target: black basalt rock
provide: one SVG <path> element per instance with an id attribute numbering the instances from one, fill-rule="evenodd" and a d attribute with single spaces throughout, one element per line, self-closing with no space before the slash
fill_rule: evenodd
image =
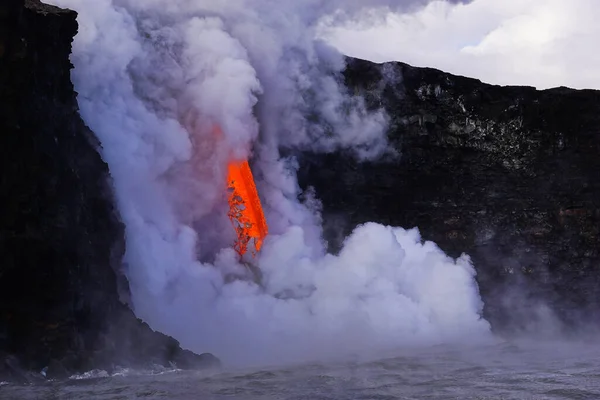
<path id="1" fill-rule="evenodd" d="M 99 155 L 99 143 L 80 118 L 74 90 L 70 78 L 70 60 L 71 42 L 78 29 L 75 12 L 43 4 L 36 0 L 9 0 L 0 3 L 0 358 L 0 373 L 22 376 L 21 371 L 47 372 L 48 377 L 61 376 L 94 368 L 182 364 L 191 367 L 214 365 L 214 361 L 182 349 L 174 339 L 154 331 L 135 317 L 132 311 L 118 300 L 117 277 L 124 248 L 124 229 L 114 204 L 107 166 Z"/>
<path id="2" fill-rule="evenodd" d="M 344 78 L 351 92 L 365 96 L 371 108 L 385 107 L 391 118 L 388 140 L 400 156 L 362 163 L 346 153 L 319 154 L 308 152 L 298 154 L 300 165 L 299 176 L 302 187 L 313 186 L 322 202 L 326 236 L 333 251 L 340 247 L 340 239 L 358 224 L 373 221 L 407 228 L 418 227 L 425 239 L 434 241 L 454 258 L 464 252 L 471 256 L 478 274 L 477 278 L 485 305 L 484 314 L 497 331 L 544 330 L 553 325 L 563 331 L 599 324 L 600 313 L 600 91 L 560 88 L 538 91 L 531 87 L 497 86 L 427 68 L 417 68 L 401 63 L 376 64 L 349 58 Z"/>

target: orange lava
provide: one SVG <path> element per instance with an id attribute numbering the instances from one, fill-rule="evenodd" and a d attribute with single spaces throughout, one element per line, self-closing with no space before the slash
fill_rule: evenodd
<path id="1" fill-rule="evenodd" d="M 250 248 L 253 256 L 261 249 L 262 243 L 268 232 L 268 228 L 250 167 L 247 161 L 240 162 L 231 162 L 228 166 L 228 200 L 230 208 L 228 215 L 236 231 L 237 237 L 234 248 L 241 258 L 248 250 L 249 243 L 254 245 Z"/>
<path id="2" fill-rule="evenodd" d="M 258 193 L 250 167 L 247 160 L 241 161 L 230 161 L 228 165 L 227 186 L 229 208 L 228 216 L 231 221 L 236 232 L 237 237 L 233 247 L 241 258 L 249 251 L 254 257 L 260 251 L 264 239 L 268 233 L 268 228 Z M 213 133 L 218 140 L 222 138 L 223 133 L 219 125 L 213 126 Z"/>

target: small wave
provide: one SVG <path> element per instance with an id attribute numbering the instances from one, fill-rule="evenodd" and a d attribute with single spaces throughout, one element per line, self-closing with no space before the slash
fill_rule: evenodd
<path id="1" fill-rule="evenodd" d="M 174 368 L 176 369 L 168 369 L 161 371 L 155 371 L 150 374 L 154 375 L 160 375 L 172 373 L 177 373 L 182 371 L 184 370 L 180 369 Z"/>
<path id="2" fill-rule="evenodd" d="M 154 365 L 149 369 L 139 369 L 125 368 L 119 367 L 110 375 L 113 377 L 143 376 L 160 375 L 171 373 L 176 373 L 182 371 L 182 370 L 175 367 L 167 367 L 160 365 Z"/>
<path id="3" fill-rule="evenodd" d="M 9 383 L 4 381 L 0 381 L 0 387 L 4 386 L 9 384 Z"/>
<path id="4" fill-rule="evenodd" d="M 96 369 L 80 374 L 76 374 L 69 377 L 69 379 L 74 380 L 96 379 L 101 378 L 119 377 L 144 376 L 161 375 L 171 373 L 176 373 L 183 370 L 174 367 L 170 368 L 158 365 L 154 365 L 151 369 L 137 369 L 118 367 L 111 373 L 104 370 Z"/>
<path id="5" fill-rule="evenodd" d="M 105 378 L 110 377 L 110 376 L 107 371 L 94 369 L 94 370 L 89 371 L 81 374 L 76 374 L 69 377 L 69 379 L 76 380 L 92 379 L 99 378 Z"/>
<path id="6" fill-rule="evenodd" d="M 131 375 L 133 371 L 129 368 L 118 368 L 110 375 L 113 377 L 124 377 L 129 376 Z"/>

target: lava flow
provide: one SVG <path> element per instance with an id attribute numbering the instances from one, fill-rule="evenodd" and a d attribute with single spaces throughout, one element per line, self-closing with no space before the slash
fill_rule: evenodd
<path id="1" fill-rule="evenodd" d="M 234 244 L 234 248 L 241 260 L 248 251 L 254 256 L 260 251 L 264 239 L 268 233 L 268 228 L 258 193 L 250 167 L 247 160 L 240 161 L 236 160 L 229 162 L 228 166 L 227 183 L 228 199 L 229 207 L 228 216 L 236 232 L 237 237 Z M 218 140 L 224 135 L 221 129 L 218 125 L 213 127 L 213 133 Z"/>
<path id="2" fill-rule="evenodd" d="M 262 243 L 268 232 L 267 224 L 251 170 L 247 160 L 241 161 L 231 161 L 228 166 L 227 185 L 229 209 L 228 216 L 231 221 L 236 232 L 237 238 L 234 244 L 234 248 L 241 260 L 250 248 L 251 255 L 255 256 L 262 247 Z M 214 128 L 217 137 L 223 136 L 221 130 L 218 126 Z"/>
<path id="3" fill-rule="evenodd" d="M 268 232 L 268 229 L 260 201 L 251 170 L 247 161 L 240 162 L 231 162 L 228 166 L 228 200 L 230 208 L 228 214 L 236 231 L 237 237 L 234 248 L 241 258 L 248 250 L 249 245 L 251 245 L 250 249 L 253 256 L 260 250 L 262 243 Z"/>

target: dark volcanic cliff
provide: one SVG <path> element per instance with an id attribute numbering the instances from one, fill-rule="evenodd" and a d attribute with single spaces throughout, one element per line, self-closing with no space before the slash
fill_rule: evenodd
<path id="1" fill-rule="evenodd" d="M 113 203 L 107 166 L 97 152 L 99 144 L 79 116 L 75 94 L 70 79 L 70 61 L 71 41 L 77 31 L 76 13 L 45 5 L 33 0 L 21 1 L 0 2 L 0 378 L 7 374 L 20 379 L 33 377 L 24 370 L 40 371 L 48 365 L 48 377 L 92 368 L 175 363 L 184 368 L 211 363 L 212 355 L 199 356 L 181 349 L 174 339 L 153 331 L 134 316 L 133 312 L 119 301 L 116 275 L 124 247 L 124 232 Z"/>
<path id="2" fill-rule="evenodd" d="M 564 323 L 563 328 L 599 322 L 600 308 L 600 91 L 560 88 L 538 91 L 530 87 L 500 87 L 426 68 L 416 68 L 400 63 L 378 65 L 358 60 L 350 60 L 344 76 L 348 86 L 357 93 L 364 93 L 372 106 L 384 106 L 392 118 L 389 140 L 401 154 L 398 159 L 378 162 L 359 162 L 344 154 L 301 154 L 300 180 L 303 187 L 313 185 L 323 205 L 328 237 L 335 248 L 340 229 L 345 234 L 357 224 L 372 221 L 398 226 L 420 228 L 425 239 L 434 241 L 453 257 L 465 252 L 471 256 L 476 268 L 486 316 L 496 330 L 546 329 L 546 306 Z"/>

